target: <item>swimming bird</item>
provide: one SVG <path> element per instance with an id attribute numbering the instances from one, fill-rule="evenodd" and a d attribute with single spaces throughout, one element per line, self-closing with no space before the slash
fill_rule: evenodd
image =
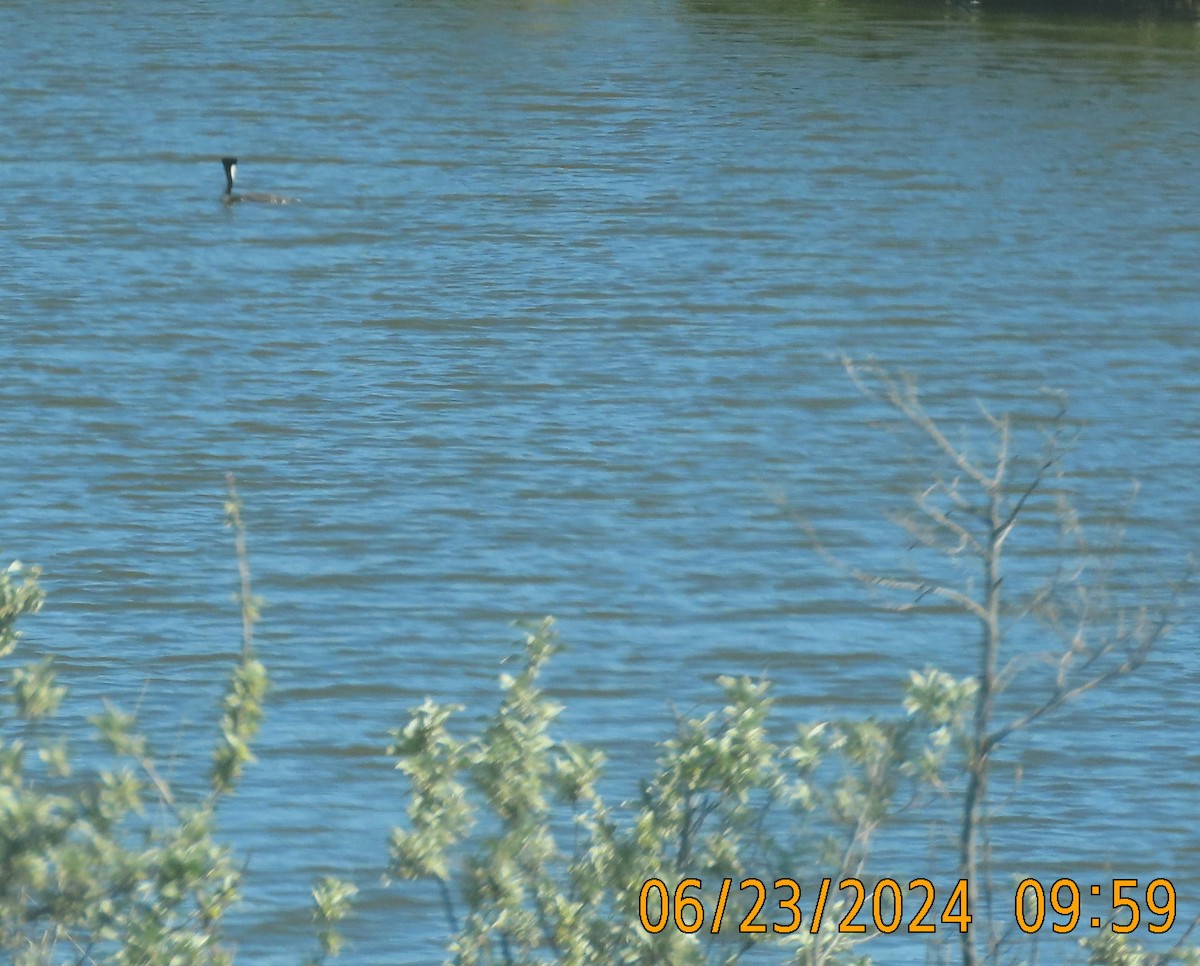
<path id="1" fill-rule="evenodd" d="M 222 159 L 227 183 L 223 198 L 226 204 L 238 202 L 254 202 L 278 204 L 287 204 L 298 200 L 266 193 L 256 192 L 235 194 L 233 190 L 236 173 L 236 168 L 238 161 L 236 157 L 226 157 Z"/>

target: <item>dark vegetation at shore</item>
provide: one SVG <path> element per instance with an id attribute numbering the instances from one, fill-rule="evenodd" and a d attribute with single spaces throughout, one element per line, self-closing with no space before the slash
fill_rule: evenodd
<path id="1" fill-rule="evenodd" d="M 978 14 L 985 17 L 989 14 L 1024 14 L 1032 16 L 1063 17 L 1082 22 L 1097 18 L 1128 20 L 1156 20 L 1168 22 L 1192 22 L 1200 20 L 1200 0 L 851 0 L 855 4 L 883 15 L 899 10 L 911 16 L 923 13 L 936 14 L 949 11 Z M 709 14 L 749 14 L 774 13 L 780 16 L 821 16 L 830 8 L 814 0 L 690 0 L 692 6 Z"/>
<path id="2" fill-rule="evenodd" d="M 1141 20 L 1145 19 L 1188 22 L 1200 19 L 1200 4 L 1195 0 L 978 0 L 979 10 L 987 11 L 1079 17 L 1092 17 L 1099 16 Z"/>

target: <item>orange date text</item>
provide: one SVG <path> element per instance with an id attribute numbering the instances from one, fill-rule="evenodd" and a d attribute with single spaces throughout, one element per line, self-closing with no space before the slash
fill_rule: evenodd
<path id="1" fill-rule="evenodd" d="M 670 927 L 687 935 L 702 930 L 717 935 L 727 924 L 743 934 L 766 933 L 788 934 L 804 928 L 816 935 L 826 924 L 846 934 L 907 932 L 913 934 L 934 933 L 940 925 L 966 932 L 971 921 L 967 881 L 960 880 L 944 894 L 939 894 L 931 880 L 924 878 L 911 879 L 905 889 L 895 878 L 882 878 L 870 888 L 857 878 L 844 878 L 835 885 L 830 877 L 821 879 L 811 900 L 806 902 L 800 885 L 792 878 L 778 878 L 768 887 L 764 880 L 749 877 L 736 884 L 735 910 L 730 908 L 735 880 L 721 878 L 717 895 L 706 899 L 700 878 L 684 878 L 672 889 L 660 878 L 649 878 L 642 884 L 639 896 L 639 921 L 648 933 L 659 933 Z"/>

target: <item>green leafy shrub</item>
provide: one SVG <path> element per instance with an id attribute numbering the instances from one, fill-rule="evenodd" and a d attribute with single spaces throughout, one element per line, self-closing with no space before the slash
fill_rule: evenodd
<path id="1" fill-rule="evenodd" d="M 774 943 L 796 962 L 854 962 L 857 938 L 831 929 L 746 934 L 736 928 L 749 909 L 732 901 L 715 936 L 711 933 L 721 880 L 730 878 L 734 889 L 749 876 L 777 877 L 862 876 L 871 840 L 897 809 L 934 783 L 949 747 L 944 730 L 961 728 L 975 689 L 932 671 L 911 678 L 906 713 L 891 721 L 825 722 L 799 728 L 786 744 L 771 739 L 769 684 L 743 677 L 718 679 L 726 704 L 708 715 L 680 718 L 636 800 L 610 806 L 597 791 L 604 755 L 552 736 L 551 725 L 562 709 L 538 687 L 538 677 L 560 644 L 548 618 L 524 637 L 524 669 L 501 679 L 502 703 L 483 733 L 458 739 L 450 734 L 450 719 L 461 708 L 426 702 L 414 710 L 389 749 L 411 784 L 407 826 L 392 831 L 390 876 L 436 882 L 453 936 L 450 946 L 453 963 L 683 963 L 732 960 L 752 946 Z M 659 891 L 642 889 L 651 878 L 664 882 L 673 901 L 675 885 L 689 877 L 708 884 L 695 890 L 707 918 L 696 936 L 674 928 L 650 931 L 665 914 Z M 823 921 L 835 925 L 842 900 L 834 897 Z"/>
<path id="2" fill-rule="evenodd" d="M 996 445 L 985 460 L 949 441 L 908 384 L 877 368 L 847 366 L 866 394 L 890 405 L 933 446 L 937 474 L 903 524 L 924 555 L 914 574 L 872 573 L 837 560 L 803 523 L 826 558 L 874 590 L 903 595 L 894 609 L 909 612 L 935 600 L 963 612 L 980 630 L 975 674 L 961 678 L 932 667 L 912 672 L 894 716 L 801 725 L 784 740 L 773 722 L 769 683 L 744 677 L 720 677 L 724 706 L 705 715 L 678 717 L 649 775 L 631 799 L 610 804 L 599 792 L 606 756 L 553 734 L 561 709 L 538 685 L 560 642 L 549 617 L 525 634 L 521 670 L 501 678 L 502 703 L 482 732 L 456 737 L 450 725 L 461 707 L 427 701 L 414 710 L 387 750 L 409 781 L 407 823 L 391 832 L 387 877 L 432 882 L 442 898 L 452 963 L 508 966 L 735 962 L 752 951 L 770 951 L 786 962 L 866 964 L 869 933 L 847 934 L 837 927 L 848 907 L 843 878 L 874 885 L 869 860 L 880 831 L 904 811 L 938 796 L 960 813 L 958 874 L 987 899 L 993 872 L 985 847 L 994 753 L 1086 693 L 1134 673 L 1169 632 L 1181 584 L 1155 609 L 1114 604 L 1102 567 L 1094 578 L 1076 513 L 1064 503 L 1057 508 L 1060 547 L 1076 547 L 1075 561 L 1022 601 L 1002 579 L 1003 550 L 1024 514 L 1058 472 L 1060 414 L 1050 421 L 1048 454 L 1028 465 L 1010 455 L 1010 421 L 984 413 Z M 216 836 L 218 806 L 241 782 L 263 712 L 269 677 L 252 644 L 259 603 L 252 595 L 240 505 L 231 478 L 227 514 L 236 539 L 243 643 L 223 698 L 207 793 L 179 801 L 134 717 L 108 704 L 91 721 L 111 752 L 112 766 L 75 774 L 68 747 L 51 726 L 65 696 L 50 659 L 17 664 L 18 621 L 37 613 L 43 602 L 38 570 L 13 563 L 0 576 L 0 670 L 7 676 L 0 700 L 0 948 L 16 966 L 67 963 L 160 966 L 233 963 L 221 931 L 222 918 L 240 898 L 241 866 Z M 1079 943 L 1078 957 L 1098 966 L 1200 965 L 1200 951 L 1183 947 L 1200 916 L 1171 949 L 1156 953 L 1103 929 Z M 1006 654 L 1009 628 L 1027 614 L 1038 614 L 1051 642 L 1045 678 L 1030 677 L 1032 701 L 1016 711 L 1002 700 L 1023 665 Z M 330 876 L 312 888 L 318 945 L 311 966 L 338 955 L 344 941 L 336 926 L 349 913 L 355 887 Z M 1036 961 L 987 921 L 959 935 L 963 964 Z M 832 884 L 822 915 L 788 888 Z M 758 890 L 766 901 L 758 912 L 745 901 Z"/>
<path id="3" fill-rule="evenodd" d="M 49 658 L 9 667 L 0 712 L 0 948 L 15 966 L 44 966 L 65 963 L 141 966 L 219 966 L 233 962 L 232 952 L 222 943 L 221 924 L 225 913 L 239 900 L 242 869 L 230 849 L 215 838 L 219 803 L 235 791 L 245 765 L 253 760 L 250 746 L 259 726 L 269 676 L 254 654 L 252 631 L 258 608 L 250 587 L 239 501 L 231 481 L 227 517 L 235 532 L 241 581 L 239 595 L 243 620 L 243 643 L 224 696 L 208 791 L 194 801 L 180 801 L 162 774 L 148 739 L 136 730 L 136 718 L 109 705 L 91 720 L 112 755 L 113 765 L 81 776 L 74 775 L 66 744 L 52 737 L 50 725 L 65 696 Z M 15 563 L 0 575 L 0 659 L 13 657 L 19 643 L 18 620 L 36 613 L 43 603 L 38 570 Z M 329 879 L 315 890 L 316 917 L 321 924 L 319 961 L 336 953 L 341 940 L 331 925 L 344 914 L 352 889 Z"/>
<path id="4" fill-rule="evenodd" d="M 900 574 L 869 572 L 827 551 L 813 527 L 783 504 L 830 563 L 908 612 L 931 605 L 956 610 L 977 628 L 967 678 L 931 668 L 910 674 L 901 716 L 802 726 L 788 742 L 772 739 L 767 682 L 724 676 L 725 705 L 719 712 L 679 720 L 636 800 L 610 805 L 597 790 L 604 754 L 554 738 L 550 727 L 561 710 L 536 685 L 542 669 L 559 645 L 549 619 L 526 635 L 522 673 L 501 678 L 503 701 L 485 731 L 457 739 L 448 726 L 458 706 L 427 702 L 415 710 L 389 750 L 410 782 L 408 824 L 392 832 L 390 876 L 436 882 L 451 933 L 450 961 L 459 964 L 731 963 L 758 945 L 778 946 L 785 961 L 810 964 L 865 962 L 864 935 L 847 935 L 835 928 L 848 895 L 835 886 L 847 877 L 873 885 L 867 860 L 878 831 L 901 811 L 936 793 L 959 816 L 957 873 L 969 886 L 971 911 L 992 910 L 994 869 L 985 843 L 991 814 L 989 786 L 998 750 L 1048 721 L 1078 697 L 1136 672 L 1170 631 L 1184 577 L 1156 607 L 1118 603 L 1059 481 L 1064 409 L 1044 420 L 1046 451 L 1032 461 L 1017 458 L 1010 418 L 982 412 L 992 446 L 982 457 L 946 436 L 910 383 L 876 366 L 846 361 L 847 372 L 867 397 L 887 405 L 929 448 L 934 481 L 914 497 L 914 513 L 900 520 L 913 548 L 914 569 Z M 835 887 L 816 934 L 774 917 L 756 934 L 736 928 L 745 908 L 718 917 L 725 880 L 736 886 L 757 875 L 768 893 L 779 875 L 811 887 L 828 879 Z M 1005 548 L 1031 507 L 1048 499 L 1057 530 L 1058 567 L 1024 599 L 1004 576 Z M 989 915 L 977 915 L 968 929 L 952 930 L 963 965 L 1027 961 L 1037 948 Z M 1198 954 L 1180 946 L 1155 954 L 1110 933 L 1081 943 L 1078 954 L 1097 964 L 1194 962 Z M 1029 656 L 1012 653 L 1008 631 L 1029 615 L 1038 616 L 1047 644 L 1037 663 L 1052 674 L 1022 674 Z M 1004 699 L 1015 679 L 1022 679 L 1024 703 L 1016 706 Z M 777 889 L 763 907 L 780 903 Z"/>

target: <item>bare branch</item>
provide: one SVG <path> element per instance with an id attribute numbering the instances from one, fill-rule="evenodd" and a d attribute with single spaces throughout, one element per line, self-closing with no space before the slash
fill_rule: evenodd
<path id="1" fill-rule="evenodd" d="M 1036 461 L 1016 457 L 1013 424 L 1008 414 L 995 415 L 981 402 L 977 406 L 994 438 L 991 466 L 972 457 L 970 434 L 956 446 L 926 409 L 910 379 L 897 377 L 874 363 L 859 366 L 845 356 L 841 361 L 851 381 L 865 397 L 886 403 L 924 434 L 956 475 L 947 483 L 941 477 L 913 498 L 917 509 L 899 522 L 918 544 L 954 558 L 968 556 L 982 570 L 983 584 L 977 589 L 968 581 L 963 590 L 918 576 L 906 578 L 872 573 L 847 564 L 827 552 L 806 522 L 800 523 L 823 556 L 866 586 L 913 593 L 915 600 L 896 609 L 912 610 L 927 596 L 940 597 L 983 623 L 973 723 L 967 732 L 966 777 L 959 841 L 961 875 L 972 880 L 981 874 L 985 909 L 992 898 L 987 799 L 992 750 L 1014 733 L 1031 726 L 1070 701 L 1142 667 L 1158 642 L 1168 633 L 1178 590 L 1153 621 L 1145 612 L 1114 607 L 1111 574 L 1120 556 L 1127 507 L 1111 540 L 1097 553 L 1087 541 L 1075 510 L 1059 490 L 1056 551 L 1049 580 L 1029 597 L 1014 620 L 1003 575 L 1002 559 L 1005 543 L 1034 498 L 1060 476 L 1066 406 L 1062 397 L 1046 432 L 1044 455 Z M 1043 663 L 1050 675 L 1049 692 L 1030 709 L 998 725 L 996 699 L 1032 661 Z M 1041 618 L 1061 639 L 1062 644 L 1040 655 L 1019 654 L 1000 663 L 1007 631 L 1031 613 Z M 976 966 L 980 952 L 995 953 L 996 933 L 986 936 L 987 950 L 963 934 L 963 964 Z"/>
<path id="2" fill-rule="evenodd" d="M 988 492 L 993 488 L 992 480 L 975 465 L 964 452 L 953 445 L 941 431 L 920 402 L 915 387 L 907 380 L 902 387 L 896 380 L 877 366 L 869 366 L 871 374 L 883 384 L 885 390 L 883 398 L 924 432 L 935 444 L 960 470 Z M 870 391 L 852 360 L 846 356 L 842 356 L 843 365 L 852 380 L 868 398 L 877 398 L 876 394 Z"/>
<path id="3" fill-rule="evenodd" d="M 959 492 L 959 485 L 962 478 L 957 476 L 947 485 L 939 476 L 938 482 L 955 507 L 969 514 L 976 519 L 986 522 L 988 518 L 986 512 L 980 508 L 973 505 Z"/>
<path id="4" fill-rule="evenodd" d="M 239 601 L 242 619 L 242 654 L 244 658 L 253 652 L 253 627 L 258 617 L 257 604 L 251 592 L 251 578 L 248 560 L 245 529 L 241 517 L 242 504 L 236 488 L 234 474 L 230 471 L 226 476 L 228 498 L 225 507 L 229 526 L 234 530 L 239 577 Z"/>
<path id="5" fill-rule="evenodd" d="M 1030 482 L 1025 488 L 998 529 L 995 539 L 997 546 L 1002 545 L 1005 540 L 1014 527 L 1018 518 L 1030 496 L 1038 489 L 1045 477 L 1046 472 L 1053 466 L 1053 460 L 1049 460 L 1041 465 Z"/>
<path id="6" fill-rule="evenodd" d="M 1055 691 L 1038 706 L 991 733 L 984 740 L 984 749 L 989 752 L 1010 735 L 1027 727 L 1040 718 L 1056 710 L 1064 704 L 1099 686 L 1137 670 L 1144 664 L 1155 644 L 1171 630 L 1169 615 L 1174 612 L 1176 597 L 1174 593 L 1170 602 L 1164 606 L 1157 622 L 1149 629 L 1129 631 L 1127 636 L 1138 641 L 1128 650 L 1123 661 L 1072 686 L 1063 686 L 1064 678 L 1061 674 Z M 1102 657 L 1116 649 L 1120 641 L 1115 640 L 1091 652 L 1083 667 L 1089 667 Z"/>
<path id="7" fill-rule="evenodd" d="M 1007 414 L 999 417 L 993 416 L 981 400 L 975 400 L 978 408 L 998 438 L 995 462 L 995 470 L 991 480 L 993 489 L 1000 489 L 1006 475 L 1009 464 L 1010 430 L 1010 421 Z"/>
<path id="8" fill-rule="evenodd" d="M 986 623 L 988 617 L 986 609 L 965 593 L 943 585 L 917 579 L 912 580 L 888 577 L 870 573 L 855 567 L 847 567 L 848 571 L 855 579 L 868 586 L 884 587 L 889 589 L 910 591 L 917 595 L 911 604 L 897 606 L 897 610 L 904 611 L 913 610 L 925 596 L 936 596 L 949 600 Z"/>
<path id="9" fill-rule="evenodd" d="M 930 501 L 930 496 L 937 492 L 945 492 L 945 488 L 939 481 L 929 487 L 915 498 L 915 502 L 921 511 L 938 525 L 956 535 L 959 539 L 957 547 L 950 555 L 956 555 L 964 549 L 970 548 L 974 553 L 981 553 L 983 548 L 978 539 L 963 526 L 955 521 L 951 520 L 948 515 Z"/>
<path id="10" fill-rule="evenodd" d="M 872 573 L 852 565 L 828 550 L 808 519 L 797 513 L 785 502 L 776 499 L 776 504 L 785 515 L 808 536 L 814 548 L 819 555 L 837 569 L 848 574 L 864 585 L 913 592 L 917 596 L 911 603 L 895 606 L 895 611 L 906 612 L 913 609 L 927 596 L 937 596 L 951 601 L 967 612 L 986 622 L 987 611 L 971 597 L 963 592 L 930 580 L 897 578 Z"/>
<path id="11" fill-rule="evenodd" d="M 887 519 L 910 535 L 913 541 L 909 546 L 910 551 L 918 546 L 941 553 L 952 557 L 957 555 L 959 548 L 949 545 L 942 534 L 932 527 L 925 525 L 912 514 L 888 514 Z"/>

